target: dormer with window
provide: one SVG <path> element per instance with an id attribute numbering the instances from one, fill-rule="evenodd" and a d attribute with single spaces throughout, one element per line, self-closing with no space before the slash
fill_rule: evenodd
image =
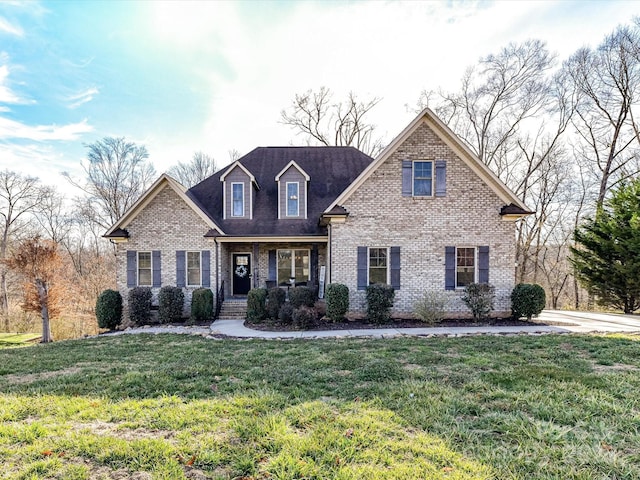
<path id="1" fill-rule="evenodd" d="M 253 219 L 253 190 L 259 188 L 255 178 L 240 162 L 235 161 L 219 179 L 223 184 L 223 219 Z"/>
<path id="2" fill-rule="evenodd" d="M 308 184 L 310 177 L 295 161 L 291 161 L 276 175 L 275 180 L 278 184 L 278 219 L 307 219 L 307 194 Z"/>

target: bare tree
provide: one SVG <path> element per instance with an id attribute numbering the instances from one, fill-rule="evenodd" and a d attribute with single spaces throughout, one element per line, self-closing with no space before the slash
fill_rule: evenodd
<path id="1" fill-rule="evenodd" d="M 620 182 L 640 173 L 640 136 L 638 126 L 634 119 L 634 109 L 638 108 L 638 97 L 640 93 L 640 25 L 620 26 L 595 49 L 581 47 L 563 66 L 564 73 L 572 80 L 576 92 L 579 96 L 577 114 L 574 119 L 575 132 L 580 141 L 577 151 L 581 158 L 590 161 L 598 187 L 596 207 L 601 207 L 609 190 Z"/>
<path id="2" fill-rule="evenodd" d="M 382 140 L 378 138 L 374 138 L 375 126 L 367 120 L 368 113 L 382 100 L 376 97 L 366 101 L 359 101 L 354 93 L 350 92 L 345 102 L 332 102 L 333 93 L 327 88 L 322 86 L 318 92 L 310 90 L 302 94 L 296 94 L 290 109 L 281 111 L 281 122 L 295 130 L 297 134 L 305 135 L 309 144 L 316 144 L 330 146 L 352 146 L 371 156 L 376 156 L 384 147 Z"/>
<path id="3" fill-rule="evenodd" d="M 44 186 L 42 189 L 41 201 L 34 212 L 34 216 L 37 223 L 46 236 L 57 244 L 62 244 L 67 240 L 74 226 L 74 219 L 68 212 L 65 202 L 65 197 L 57 192 L 52 186 Z"/>
<path id="4" fill-rule="evenodd" d="M 84 191 L 87 195 L 87 201 L 94 210 L 93 221 L 105 230 L 115 223 L 136 201 L 152 182 L 156 171 L 148 161 L 148 152 L 144 146 L 139 146 L 122 138 L 107 137 L 92 144 L 84 145 L 88 148 L 87 163 L 81 164 L 87 176 L 83 183 L 73 180 L 67 172 L 63 173 L 70 183 Z"/>
<path id="5" fill-rule="evenodd" d="M 179 162 L 176 166 L 171 167 L 167 172 L 186 187 L 189 188 L 199 183 L 212 175 L 216 172 L 216 164 L 214 158 L 202 152 L 195 152 L 191 161 L 188 163 Z"/>
<path id="6" fill-rule="evenodd" d="M 7 267 L 3 262 L 7 257 L 10 239 L 25 223 L 25 217 L 32 212 L 40 204 L 42 197 L 42 191 L 38 178 L 23 175 L 8 170 L 0 171 L 0 282 L 0 312 L 7 314 L 8 308 Z"/>
<path id="7" fill-rule="evenodd" d="M 40 312 L 42 320 L 42 343 L 52 342 L 50 318 L 59 313 L 59 306 L 56 301 L 55 288 L 60 286 L 55 283 L 59 276 L 59 270 L 61 263 L 56 244 L 52 241 L 42 239 L 37 236 L 22 242 L 6 262 L 7 266 L 24 277 L 33 290 L 28 287 L 25 291 L 25 300 L 23 306 L 25 310 Z"/>

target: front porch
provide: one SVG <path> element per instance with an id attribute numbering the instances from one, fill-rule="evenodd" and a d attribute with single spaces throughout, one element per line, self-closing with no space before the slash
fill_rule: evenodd
<path id="1" fill-rule="evenodd" d="M 217 285 L 223 286 L 224 298 L 245 298 L 251 288 L 271 288 L 277 286 L 284 288 L 295 286 L 310 286 L 317 290 L 324 287 L 324 279 L 320 276 L 326 271 L 327 259 L 327 241 L 264 241 L 258 242 L 234 241 L 223 241 L 219 238 L 217 244 L 216 267 Z"/>

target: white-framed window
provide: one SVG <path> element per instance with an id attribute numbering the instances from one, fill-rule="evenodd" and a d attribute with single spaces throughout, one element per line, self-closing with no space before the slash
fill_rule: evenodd
<path id="1" fill-rule="evenodd" d="M 277 251 L 277 264 L 278 284 L 290 283 L 290 279 L 294 278 L 296 283 L 308 282 L 310 275 L 310 251 L 307 249 L 282 249 Z"/>
<path id="2" fill-rule="evenodd" d="M 387 247 L 369 247 L 368 252 L 368 285 L 377 284 L 389 284 L 389 252 Z"/>
<path id="3" fill-rule="evenodd" d="M 232 217 L 244 217 L 244 183 L 235 183 L 235 182 L 231 184 L 232 196 Z"/>
<path id="4" fill-rule="evenodd" d="M 197 251 L 187 251 L 186 254 L 186 282 L 187 286 L 201 286 L 201 252 Z"/>
<path id="5" fill-rule="evenodd" d="M 475 282 L 477 277 L 476 271 L 477 267 L 476 248 L 470 247 L 456 247 L 456 288 L 461 288 Z"/>
<path id="6" fill-rule="evenodd" d="M 138 277 L 137 286 L 152 286 L 152 253 L 149 251 L 141 251 L 137 252 L 137 256 L 138 254 L 137 263 L 137 271 Z"/>
<path id="7" fill-rule="evenodd" d="M 434 168 L 434 161 L 413 161 L 413 196 L 433 196 Z"/>
<path id="8" fill-rule="evenodd" d="M 287 204 L 286 216 L 296 217 L 299 216 L 299 182 L 287 182 L 286 184 Z"/>

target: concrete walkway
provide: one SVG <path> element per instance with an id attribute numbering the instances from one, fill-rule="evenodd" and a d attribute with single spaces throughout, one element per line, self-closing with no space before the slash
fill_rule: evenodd
<path id="1" fill-rule="evenodd" d="M 138 328 L 132 328 L 119 332 L 113 332 L 106 335 L 145 333 L 155 334 L 164 333 L 189 334 L 210 337 L 262 338 L 267 339 L 371 337 L 382 338 L 408 335 L 413 336 L 455 336 L 488 334 L 489 335 L 509 335 L 526 334 L 537 335 L 555 333 L 640 333 L 640 316 L 583 312 L 544 310 L 538 318 L 540 325 L 529 326 L 453 327 L 364 329 L 319 331 L 296 331 L 280 332 L 252 330 L 244 326 L 242 321 L 219 319 L 208 326 L 150 326 Z"/>

